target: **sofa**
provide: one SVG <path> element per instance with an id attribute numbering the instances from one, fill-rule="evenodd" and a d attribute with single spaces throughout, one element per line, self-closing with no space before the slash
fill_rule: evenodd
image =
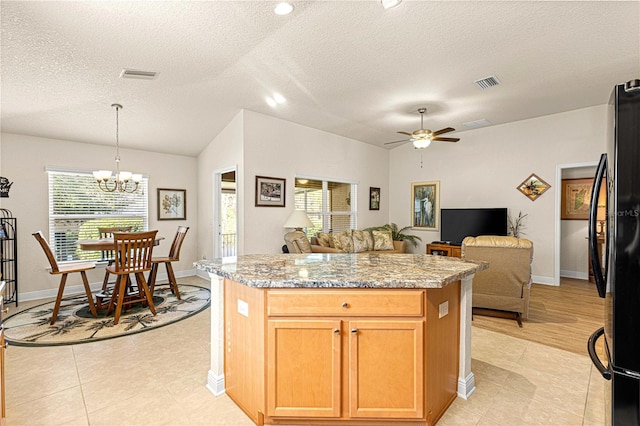
<path id="1" fill-rule="evenodd" d="M 393 241 L 390 231 L 380 231 L 348 230 L 337 233 L 324 233 L 320 232 L 309 240 L 303 232 L 297 231 L 287 233 L 284 238 L 288 249 L 290 253 L 344 253 L 385 254 L 394 254 L 405 253 L 406 245 L 404 241 Z"/>
<path id="2" fill-rule="evenodd" d="M 530 289 L 532 281 L 531 263 L 533 256 L 533 244 L 530 240 L 508 236 L 479 236 L 465 238 L 462 243 L 462 258 L 469 260 L 479 260 L 489 262 L 489 268 L 476 274 L 473 280 L 472 290 L 472 304 L 474 313 L 511 318 L 515 319 L 522 328 L 521 318 L 528 318 L 529 310 Z"/>

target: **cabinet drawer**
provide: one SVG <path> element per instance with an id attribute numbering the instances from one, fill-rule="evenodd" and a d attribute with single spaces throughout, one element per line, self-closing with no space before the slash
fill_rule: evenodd
<path id="1" fill-rule="evenodd" d="M 422 316 L 424 312 L 424 290 L 363 290 L 268 290 L 267 314 L 273 316 L 327 315 L 332 316 Z"/>

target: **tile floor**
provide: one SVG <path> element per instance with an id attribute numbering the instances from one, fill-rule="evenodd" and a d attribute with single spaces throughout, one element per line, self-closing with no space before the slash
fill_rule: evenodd
<path id="1" fill-rule="evenodd" d="M 135 335 L 99 342 L 69 346 L 33 348 L 10 346 L 6 353 L 6 403 L 7 425 L 220 425 L 237 426 L 254 424 L 225 396 L 215 397 L 205 387 L 210 358 L 210 311 L 206 310 L 198 315 L 169 326 Z M 473 327 L 472 368 L 475 374 L 477 389 L 469 400 L 456 399 L 437 425 L 600 425 L 604 416 L 603 398 L 604 381 L 592 367 L 587 357 Z M 207 286 L 207 281 L 190 276 L 179 281 Z M 20 310 L 31 306 L 39 302 L 20 303 Z"/>

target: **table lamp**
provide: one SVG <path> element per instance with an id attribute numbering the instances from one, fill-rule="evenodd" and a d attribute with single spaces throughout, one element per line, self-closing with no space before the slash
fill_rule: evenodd
<path id="1" fill-rule="evenodd" d="M 287 219 L 282 227 L 289 228 L 295 228 L 296 231 L 302 231 L 302 227 L 303 228 L 313 227 L 313 224 L 307 215 L 305 211 L 301 210 L 294 210 Z"/>

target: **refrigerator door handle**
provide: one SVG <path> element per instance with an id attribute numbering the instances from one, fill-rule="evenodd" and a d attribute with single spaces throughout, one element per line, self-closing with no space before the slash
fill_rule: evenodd
<path id="1" fill-rule="evenodd" d="M 598 252 L 598 236 L 596 228 L 597 222 L 598 199 L 603 180 L 603 178 L 609 178 L 606 176 L 607 166 L 607 154 L 602 153 L 597 169 L 590 201 L 589 220 L 589 250 L 591 261 L 591 265 L 594 277 L 599 296 L 604 298 L 606 294 L 606 287 L 605 272 L 602 267 L 600 256 Z"/>
<path id="2" fill-rule="evenodd" d="M 601 327 L 593 333 L 590 337 L 588 341 L 587 347 L 589 355 L 592 361 L 595 366 L 606 380 L 611 380 L 611 372 L 609 368 L 604 366 L 604 365 L 599 358 L 596 352 L 595 345 L 596 341 L 604 334 L 604 327 Z"/>

